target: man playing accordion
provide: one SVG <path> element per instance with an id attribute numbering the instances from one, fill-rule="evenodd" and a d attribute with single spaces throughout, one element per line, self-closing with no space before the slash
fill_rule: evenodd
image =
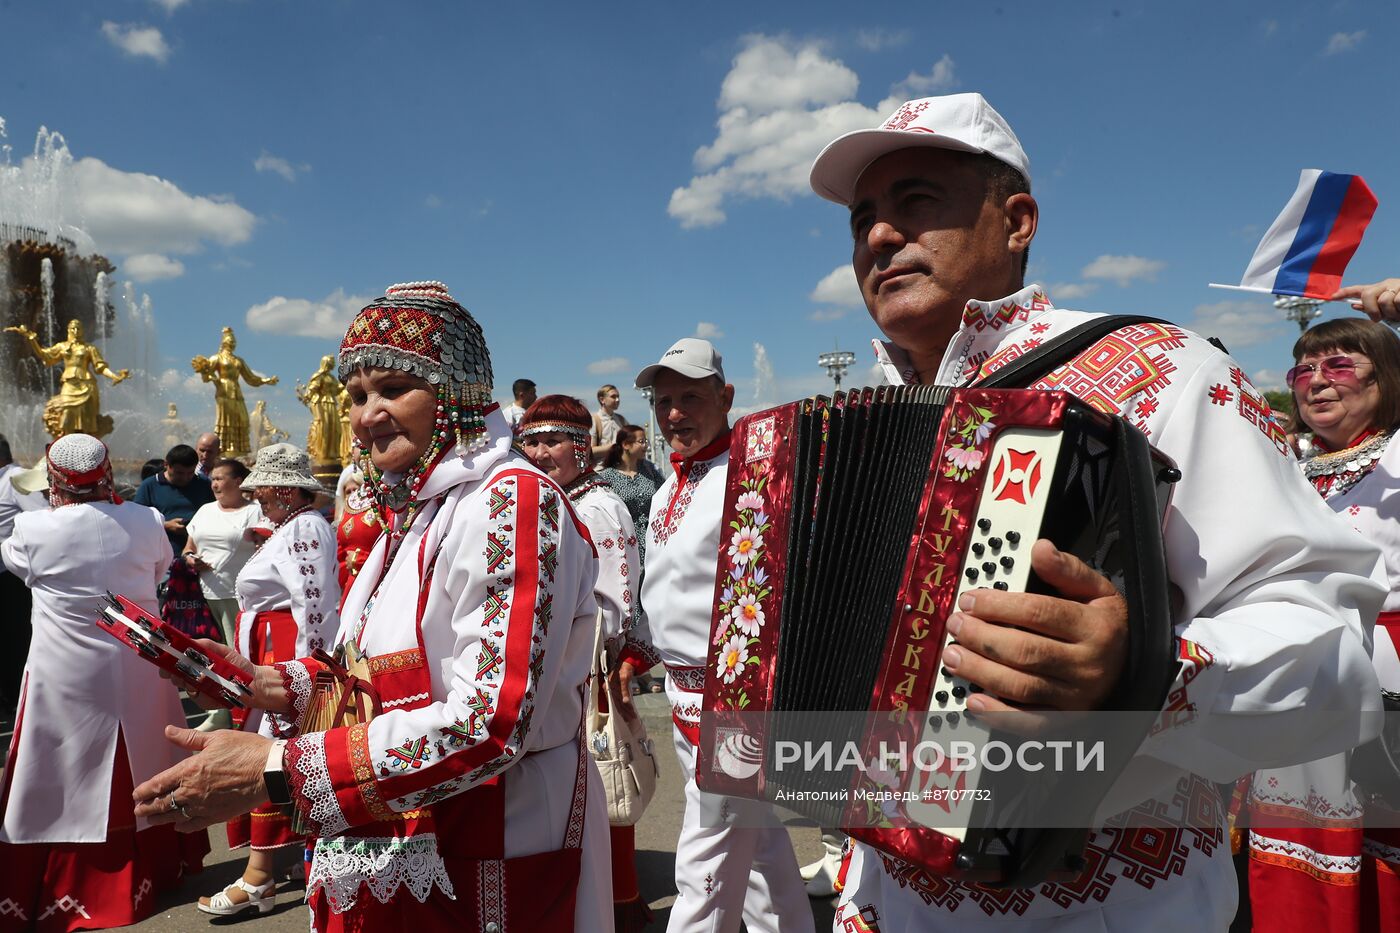
<path id="1" fill-rule="evenodd" d="M 835 929 L 891 932 L 1000 929 L 1011 921 L 1068 931 L 1224 930 L 1234 916 L 1237 894 L 1218 785 L 1257 769 L 1308 760 L 1355 745 L 1359 730 L 1336 728 L 1337 715 L 1373 704 L 1377 685 L 1367 655 L 1368 631 L 1383 596 L 1375 549 L 1330 514 L 1302 480 L 1267 404 L 1232 359 L 1202 337 L 1170 324 L 1137 322 L 1115 330 L 1028 387 L 1069 391 L 1086 404 L 1129 420 L 1181 468 L 1163 531 L 1180 666 L 1161 704 L 1183 727 L 1155 731 L 1145 740 L 1098 812 L 1109 821 L 1090 832 L 1085 871 L 1076 881 L 999 890 L 935 876 L 860 843 L 850 854 Z M 871 316 L 891 342 L 876 347 L 890 382 L 968 385 L 1097 315 L 1055 308 L 1043 288 L 1024 282 L 1026 256 L 1039 222 L 1026 155 L 1007 123 L 976 93 L 908 101 L 880 127 L 846 134 L 826 147 L 812 167 L 811 184 L 819 196 L 849 207 L 854 269 Z M 964 595 L 947 626 L 959 641 L 942 655 L 946 668 L 983 688 L 966 703 L 972 714 L 1027 708 L 1078 711 L 1102 709 L 1123 670 L 1129 637 L 1126 604 L 1108 580 L 1043 540 L 1032 551 L 1032 568 L 1059 596 L 977 590 Z"/>

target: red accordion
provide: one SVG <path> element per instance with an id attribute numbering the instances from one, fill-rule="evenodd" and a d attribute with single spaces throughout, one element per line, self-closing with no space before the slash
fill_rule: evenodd
<path id="1" fill-rule="evenodd" d="M 1160 526 L 1171 484 L 1180 474 L 1124 419 L 1103 414 L 1062 392 L 914 386 L 858 389 L 758 412 L 740 419 L 733 430 L 696 782 L 708 791 L 780 802 L 935 874 L 1015 887 L 1079 874 L 1088 821 L 1053 828 L 1057 794 L 1053 775 L 1025 787 L 997 786 L 997 776 L 977 767 L 933 776 L 956 781 L 957 795 L 885 784 L 866 770 L 783 769 L 779 741 L 787 725 L 868 751 L 888 739 L 922 741 L 956 734 L 984 743 L 999 734 L 966 713 L 966 698 L 980 688 L 941 669 L 946 620 L 962 592 L 980 587 L 1048 592 L 1030 571 L 1030 546 L 1043 537 L 1104 573 L 1126 597 L 1131 625 L 1128 661 L 1109 708 L 1136 712 L 1144 736 L 1174 675 L 1176 659 Z M 1102 774 L 1075 777 L 1101 799 L 1134 750 L 1121 743 L 1108 750 Z M 870 807 L 875 788 L 900 792 L 901 805 Z M 803 807 L 788 801 L 817 797 L 836 802 Z"/>
<path id="2" fill-rule="evenodd" d="M 252 694 L 250 676 L 222 658 L 208 656 L 194 640 L 122 596 L 109 593 L 96 621 L 98 626 L 160 668 L 171 674 L 191 693 L 200 693 L 229 708 L 245 709 Z"/>

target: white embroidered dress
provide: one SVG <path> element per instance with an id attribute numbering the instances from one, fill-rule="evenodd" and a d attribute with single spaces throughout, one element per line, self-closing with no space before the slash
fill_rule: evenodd
<path id="1" fill-rule="evenodd" d="M 933 877 L 857 844 L 838 909 L 838 924 L 877 921 L 881 933 L 939 930 L 1042 928 L 1066 932 L 1224 930 L 1235 913 L 1237 893 L 1220 801 L 1212 782 L 1229 782 L 1257 768 L 1288 764 L 1352 746 L 1362 737 L 1348 711 L 1379 706 L 1376 680 L 1367 651 L 1372 620 L 1385 594 L 1377 550 L 1339 522 L 1300 475 L 1266 402 L 1233 361 L 1201 337 L 1173 325 L 1137 324 L 1116 331 L 1033 386 L 1068 391 L 1095 408 L 1122 414 L 1180 466 L 1183 476 L 1173 493 L 1164 533 L 1180 654 L 1180 670 L 1163 707 L 1179 725 L 1148 738 L 1098 812 L 1104 819 L 1132 808 L 1184 822 L 1185 828 L 1138 830 L 1100 827 L 1090 834 L 1088 874 L 1073 884 L 1046 884 L 1034 889 L 993 890 Z M 1040 288 L 1031 286 L 999 302 L 968 302 L 960 330 L 949 345 L 937 381 L 958 386 L 985 375 L 1095 315 L 1054 308 Z M 891 383 L 913 377 L 897 347 L 876 347 Z"/>
<path id="2" fill-rule="evenodd" d="M 25 686 L 18 718 L 0 841 L 11 843 L 97 843 L 105 841 L 118 729 L 124 737 L 132 779 L 137 784 L 177 763 L 185 755 L 163 737 L 164 725 L 185 726 L 177 690 L 144 659 L 94 624 L 107 592 L 122 594 L 151 613 L 157 613 L 156 587 L 173 557 L 158 511 L 129 502 L 72 504 L 54 510 L 24 512 L 15 517 L 13 533 L 0 549 L 7 568 L 33 589 L 33 640 L 25 670 Z"/>
<path id="3" fill-rule="evenodd" d="M 426 899 L 436 890 L 458 901 L 465 921 L 482 906 L 454 887 L 452 863 L 441 852 L 474 848 L 476 827 L 471 808 L 458 806 L 496 774 L 504 779 L 503 813 L 480 814 L 482 822 L 503 819 L 505 859 L 556 851 L 565 845 L 576 782 L 584 684 L 589 673 L 596 618 L 594 552 L 561 490 L 511 448 L 511 433 L 498 411 L 488 415 L 490 446 L 465 458 L 450 452 L 430 473 L 418 496 L 426 504 L 385 569 L 390 536 L 381 535 L 345 600 L 339 641 L 359 640 L 384 701 L 384 711 L 368 724 L 299 737 L 288 748 L 288 773 L 299 808 L 310 814 L 319 835 L 308 879 L 308 898 L 324 897 L 334 913 L 352 911 L 361 900 Z M 607 813 L 597 772 L 588 758 L 581 874 L 575 904 L 576 931 L 612 929 Z M 298 704 L 304 704 L 310 684 L 303 664 L 285 665 Z"/>
<path id="4" fill-rule="evenodd" d="M 633 620 L 634 589 L 640 570 L 636 532 L 624 503 L 605 481 L 590 472 L 574 482 L 567 491 L 577 516 L 587 529 L 598 556 L 598 576 L 594 591 L 603 627 L 603 637 L 611 659 L 620 652 Z"/>

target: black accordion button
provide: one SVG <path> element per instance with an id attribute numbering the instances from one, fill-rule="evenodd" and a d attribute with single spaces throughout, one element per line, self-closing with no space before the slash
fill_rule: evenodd
<path id="1" fill-rule="evenodd" d="M 934 694 L 935 700 L 941 705 L 946 703 L 949 697 L 948 692 L 939 690 Z"/>
<path id="2" fill-rule="evenodd" d="M 947 719 L 950 726 L 956 726 L 960 719 L 960 714 L 955 711 L 947 713 Z"/>
<path id="3" fill-rule="evenodd" d="M 982 569 L 986 574 L 991 575 L 995 573 L 996 569 L 996 565 L 991 562 L 984 562 L 982 565 Z"/>
<path id="4" fill-rule="evenodd" d="M 1004 591 L 1009 589 L 1008 584 L 1004 581 L 998 581 L 993 584 L 994 589 L 1002 590 Z"/>
<path id="5" fill-rule="evenodd" d="M 1008 570 L 1012 569 L 1015 560 L 1009 556 L 1002 556 L 999 562 L 1002 567 Z"/>
<path id="6" fill-rule="evenodd" d="M 978 578 L 978 569 L 970 567 L 965 571 L 965 575 L 969 581 L 976 581 Z"/>
<path id="7" fill-rule="evenodd" d="M 928 722 L 930 729 L 934 732 L 939 732 L 943 725 L 941 717 L 937 716 L 930 716 Z"/>
<path id="8" fill-rule="evenodd" d="M 975 557 L 981 557 L 985 550 L 985 546 L 980 543 L 974 543 L 970 548 Z"/>
<path id="9" fill-rule="evenodd" d="M 991 520 L 984 518 L 978 520 L 977 525 L 980 531 L 986 532 L 991 529 Z"/>
<path id="10" fill-rule="evenodd" d="M 994 550 L 1000 549 L 1003 543 L 1001 538 L 997 537 L 992 537 L 988 539 L 989 546 Z"/>
<path id="11" fill-rule="evenodd" d="M 959 685 L 953 687 L 951 692 L 953 697 L 957 699 L 962 699 L 967 695 L 967 691 L 963 686 Z"/>
<path id="12" fill-rule="evenodd" d="M 1021 534 L 1016 531 L 1010 531 L 1006 533 L 1006 538 L 1009 543 L 1013 545 L 1018 544 L 1021 539 Z"/>

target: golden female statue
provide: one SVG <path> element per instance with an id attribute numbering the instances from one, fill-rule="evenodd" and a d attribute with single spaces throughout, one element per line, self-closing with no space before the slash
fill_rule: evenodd
<path id="1" fill-rule="evenodd" d="M 341 432 L 340 445 L 340 460 L 343 466 L 351 463 L 353 435 L 350 424 L 350 411 L 351 403 L 348 391 L 343 385 L 339 387 L 338 408 Z"/>
<path id="2" fill-rule="evenodd" d="M 97 347 L 82 341 L 82 324 L 76 320 L 69 320 L 66 339 L 46 348 L 41 345 L 36 334 L 23 325 L 5 327 L 5 331 L 18 334 L 26 340 L 35 354 L 45 366 L 63 365 L 59 393 L 46 402 L 43 418 L 45 427 L 54 439 L 73 433 L 85 433 L 101 437 L 111 432 L 113 425 L 111 417 L 100 413 L 97 375 L 107 376 L 114 385 L 129 377 L 129 370 L 112 371 L 105 361 Z"/>
<path id="3" fill-rule="evenodd" d="M 223 327 L 219 352 L 212 357 L 196 356 L 192 359 L 192 368 L 206 382 L 215 383 L 216 419 L 215 431 L 222 439 L 224 456 L 232 458 L 246 458 L 251 452 L 249 433 L 249 415 L 240 385 L 240 378 L 252 387 L 277 384 L 278 376 L 260 376 L 234 353 L 236 341 L 231 327 Z"/>
<path id="4" fill-rule="evenodd" d="M 251 428 L 255 442 L 255 447 L 259 450 L 267 446 L 290 439 L 288 432 L 276 426 L 270 419 L 266 412 L 266 401 L 260 399 L 255 404 L 250 416 L 251 422 Z"/>
<path id="5" fill-rule="evenodd" d="M 308 431 L 307 452 L 312 464 L 339 464 L 341 460 L 341 426 L 339 397 L 343 388 L 332 370 L 336 359 L 332 356 L 327 355 L 322 358 L 320 366 L 304 386 L 299 381 L 296 386 L 296 396 L 311 412 L 311 423 Z"/>

